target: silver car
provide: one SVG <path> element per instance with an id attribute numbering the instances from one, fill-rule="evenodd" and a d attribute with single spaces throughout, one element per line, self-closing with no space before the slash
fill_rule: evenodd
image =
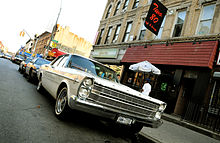
<path id="1" fill-rule="evenodd" d="M 156 99 L 150 97 L 146 97 L 141 93 L 126 86 L 119 83 L 116 73 L 112 70 L 102 64 L 91 59 L 76 55 L 67 54 L 60 56 L 53 61 L 49 64 L 41 66 L 41 67 L 38 73 L 38 78 L 39 82 L 37 88 L 38 92 L 45 88 L 56 100 L 55 109 L 55 115 L 59 118 L 64 118 L 68 114 L 71 109 L 77 110 L 113 120 L 117 123 L 125 125 L 129 127 L 130 131 L 135 132 L 133 133 L 139 132 L 142 128 L 144 126 L 155 128 L 159 127 L 162 123 L 161 116 L 166 107 L 166 103 Z"/>

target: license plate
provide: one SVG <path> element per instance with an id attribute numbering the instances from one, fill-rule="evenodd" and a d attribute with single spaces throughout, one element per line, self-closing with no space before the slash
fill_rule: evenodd
<path id="1" fill-rule="evenodd" d="M 129 125 L 132 123 L 132 119 L 119 116 L 117 120 L 117 122 L 122 124 Z"/>

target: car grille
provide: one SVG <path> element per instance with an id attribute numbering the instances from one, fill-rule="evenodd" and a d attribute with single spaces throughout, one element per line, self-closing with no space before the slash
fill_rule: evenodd
<path id="1" fill-rule="evenodd" d="M 110 108 L 116 110 L 118 110 L 135 115 L 135 116 L 138 115 L 143 117 L 149 117 L 153 118 L 154 117 L 156 112 L 159 107 L 159 105 L 144 99 L 125 93 L 118 91 L 114 89 L 111 89 L 102 85 L 95 83 L 92 91 L 88 99 L 91 100 L 96 103 Z"/>

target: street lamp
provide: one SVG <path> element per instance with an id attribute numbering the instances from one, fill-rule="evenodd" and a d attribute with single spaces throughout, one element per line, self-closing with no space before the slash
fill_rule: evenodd
<path id="1" fill-rule="evenodd" d="M 54 33 L 56 33 L 57 29 L 57 24 L 62 8 L 62 0 L 61 1 L 60 8 L 56 21 L 54 26 L 53 27 L 50 40 L 48 46 L 46 48 L 46 52 L 45 52 L 48 57 L 48 50 L 52 48 L 50 48 L 51 41 L 53 41 L 54 37 Z M 45 55 L 45 57 L 46 57 L 46 56 Z"/>
<path id="2" fill-rule="evenodd" d="M 35 52 L 36 46 L 39 39 L 39 37 L 36 33 L 35 35 L 35 40 L 34 38 L 35 41 L 34 48 L 31 53 L 31 57 L 33 57 L 33 55 Z"/>

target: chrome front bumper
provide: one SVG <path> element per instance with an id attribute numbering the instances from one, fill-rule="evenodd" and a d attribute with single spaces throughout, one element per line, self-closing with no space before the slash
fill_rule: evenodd
<path id="1" fill-rule="evenodd" d="M 112 121 L 116 121 L 119 116 L 121 116 L 126 117 L 131 119 L 135 122 L 141 123 L 142 124 L 147 127 L 156 128 L 157 128 L 162 125 L 163 122 L 161 120 L 149 118 L 142 117 L 140 116 L 132 115 L 128 113 L 118 110 L 117 110 L 100 105 L 93 103 L 88 102 L 80 99 L 75 96 L 71 96 L 69 100 L 69 105 L 72 109 L 88 113 L 94 115 L 104 118 L 114 120 Z"/>

